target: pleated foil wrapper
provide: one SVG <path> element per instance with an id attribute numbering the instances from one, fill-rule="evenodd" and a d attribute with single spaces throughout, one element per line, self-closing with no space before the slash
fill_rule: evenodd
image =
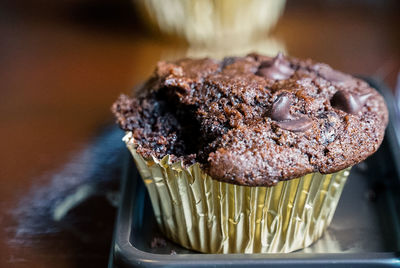
<path id="1" fill-rule="evenodd" d="M 160 229 L 168 238 L 186 248 L 205 253 L 286 253 L 307 247 L 321 237 L 324 231 L 331 222 L 343 188 L 349 173 L 349 168 L 332 174 L 312 173 L 299 178 L 281 182 L 272 187 L 257 187 L 241 186 L 218 181 L 213 179 L 203 171 L 198 163 L 185 167 L 179 162 L 171 163 L 169 154 L 160 160 L 155 158 L 145 159 L 137 153 L 132 135 L 128 132 L 124 139 L 133 157 L 139 172 L 148 190 L 156 219 Z"/>
<path id="2" fill-rule="evenodd" d="M 138 14 L 142 19 L 151 29 L 169 36 L 182 38 L 192 45 L 218 44 L 220 40 L 228 39 L 232 42 L 242 42 L 246 40 L 252 39 L 256 36 L 264 35 L 271 30 L 278 20 L 283 11 L 285 4 L 285 0 L 189 0 L 134 0 L 133 3 L 138 11 Z"/>

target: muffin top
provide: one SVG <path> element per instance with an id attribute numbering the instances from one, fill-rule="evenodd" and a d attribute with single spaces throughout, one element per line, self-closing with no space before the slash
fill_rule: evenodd
<path id="1" fill-rule="evenodd" d="M 245 57 L 229 57 L 221 61 L 210 59 L 184 59 L 173 62 L 159 62 L 153 74 L 136 97 L 121 95 L 111 108 L 121 128 L 131 132 L 138 153 L 145 158 L 154 157 L 160 159 L 169 154 L 172 161 L 181 161 L 184 166 L 198 162 L 213 179 L 241 185 L 256 186 L 272 186 L 281 181 L 299 177 L 312 172 L 332 173 L 353 165 L 365 159 L 377 150 L 383 139 L 388 119 L 388 113 L 382 96 L 369 86 L 366 82 L 335 70 L 325 64 L 279 55 L 273 58 L 256 54 L 251 54 Z"/>

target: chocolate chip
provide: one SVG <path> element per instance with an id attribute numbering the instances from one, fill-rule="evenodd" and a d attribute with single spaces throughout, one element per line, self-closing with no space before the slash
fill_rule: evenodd
<path id="1" fill-rule="evenodd" d="M 273 104 L 271 112 L 271 119 L 275 120 L 276 121 L 282 121 L 287 120 L 294 119 L 290 112 L 291 101 L 288 95 L 280 95 L 275 101 Z"/>
<path id="2" fill-rule="evenodd" d="M 283 55 L 282 53 L 279 53 L 276 57 L 270 60 L 262 62 L 259 67 L 258 71 L 256 72 L 256 76 L 257 75 L 276 80 L 281 80 L 290 78 L 293 75 L 294 71 L 290 66 L 290 64 Z"/>
<path id="3" fill-rule="evenodd" d="M 300 132 L 306 130 L 312 126 L 312 120 L 304 116 L 300 116 L 296 117 L 290 114 L 290 107 L 292 103 L 289 96 L 281 94 L 276 100 L 273 104 L 271 111 L 271 120 L 277 121 L 277 125 L 283 129 L 295 132 Z"/>
<path id="4" fill-rule="evenodd" d="M 291 120 L 284 121 L 278 122 L 277 123 L 278 126 L 283 129 L 295 132 L 301 132 L 305 131 L 311 127 L 312 125 L 312 120 L 306 117 L 299 117 L 299 118 Z"/>
<path id="5" fill-rule="evenodd" d="M 345 82 L 349 80 L 351 80 L 351 76 L 345 74 L 338 71 L 334 70 L 330 67 L 328 65 L 322 64 L 315 64 L 312 69 L 314 70 L 321 76 L 327 80 L 334 82 Z"/>
<path id="6" fill-rule="evenodd" d="M 372 94 L 370 93 L 363 94 L 359 95 L 353 94 L 349 92 L 341 90 L 335 93 L 331 100 L 331 104 L 333 108 L 339 109 L 347 113 L 354 114 L 358 113 L 362 108 L 365 104 L 367 100 Z"/>

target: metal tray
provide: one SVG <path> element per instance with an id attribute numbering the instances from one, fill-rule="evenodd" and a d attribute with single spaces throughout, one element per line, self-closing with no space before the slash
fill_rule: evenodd
<path id="1" fill-rule="evenodd" d="M 168 241 L 161 247 L 152 248 L 151 243 L 154 238 L 163 235 L 158 231 L 147 192 L 128 152 L 127 152 L 125 173 L 123 177 L 121 204 L 119 210 L 110 257 L 109 267 L 203 267 L 207 266 L 220 267 L 228 266 L 233 267 L 293 267 L 349 267 L 394 267 L 400 265 L 400 164 L 399 160 L 400 144 L 400 132 L 398 126 L 398 121 L 397 109 L 390 91 L 384 86 L 374 80 L 366 79 L 369 83 L 384 95 L 390 112 L 390 121 L 384 141 L 377 153 L 352 169 L 351 174 L 346 185 L 331 225 L 320 239 L 311 246 L 305 249 L 291 253 L 281 254 L 204 254 L 188 250 Z"/>

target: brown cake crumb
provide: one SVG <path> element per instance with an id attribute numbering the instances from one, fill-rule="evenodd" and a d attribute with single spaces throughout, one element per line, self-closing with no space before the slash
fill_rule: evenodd
<path id="1" fill-rule="evenodd" d="M 153 249 L 157 248 L 161 248 L 166 247 L 167 244 L 165 239 L 160 237 L 154 237 L 151 242 L 150 247 Z"/>
<path id="2" fill-rule="evenodd" d="M 112 107 L 121 128 L 132 133 L 139 153 L 146 158 L 152 156 L 160 158 L 170 154 L 173 161 L 181 161 L 186 165 L 198 162 L 214 179 L 242 185 L 257 186 L 271 186 L 282 180 L 292 179 L 312 172 L 331 173 L 353 165 L 363 160 L 376 151 L 382 141 L 388 118 L 387 109 L 382 97 L 364 81 L 334 70 L 327 65 L 307 60 L 286 57 L 280 54 L 274 58 L 254 54 L 244 57 L 226 58 L 221 61 L 206 59 L 197 60 L 185 59 L 174 62 L 159 62 L 153 75 L 145 85 L 141 96 L 132 98 L 122 94 Z"/>

